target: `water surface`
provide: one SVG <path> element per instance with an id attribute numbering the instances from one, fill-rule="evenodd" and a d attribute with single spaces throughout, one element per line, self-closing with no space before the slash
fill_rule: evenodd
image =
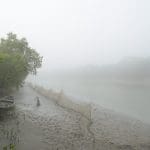
<path id="1" fill-rule="evenodd" d="M 107 79 L 95 78 L 80 76 L 73 76 L 57 74 L 55 75 L 48 73 L 50 74 L 39 73 L 37 77 L 29 77 L 28 81 L 29 80 L 36 84 L 43 86 L 49 89 L 59 90 L 63 89 L 65 93 L 72 97 L 74 100 L 89 101 L 100 105 L 100 106 L 120 112 L 136 118 L 142 120 L 142 121 L 150 123 L 150 116 L 149 118 L 150 110 L 149 108 L 150 104 L 150 94 L 149 90 L 150 88 L 150 84 L 145 82 L 145 81 L 138 82 L 122 81 Z"/>

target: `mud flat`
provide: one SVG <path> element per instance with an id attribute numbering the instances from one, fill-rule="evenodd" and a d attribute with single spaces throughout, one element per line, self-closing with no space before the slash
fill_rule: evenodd
<path id="1" fill-rule="evenodd" d="M 46 89 L 43 89 L 47 95 L 47 92 L 49 96 L 45 95 L 36 90 L 27 86 L 27 85 L 14 95 L 16 99 L 16 109 L 12 112 L 8 113 L 3 119 L 3 115 L 0 121 L 0 139 L 1 147 L 10 143 L 15 143 L 16 149 L 23 150 L 31 150 L 35 149 L 44 150 L 150 150 L 150 125 L 141 122 L 123 115 L 118 114 L 110 110 L 105 109 L 93 104 L 87 105 L 88 109 L 82 105 L 76 104 L 71 105 L 67 103 L 74 103 L 72 102 L 68 102 L 69 99 L 59 102 L 56 100 L 64 99 L 65 97 L 62 92 L 58 93 L 54 92 L 49 93 Z M 38 107 L 36 107 L 36 102 L 35 98 L 37 95 L 40 99 L 41 105 Z M 65 106 L 63 104 L 65 101 Z"/>

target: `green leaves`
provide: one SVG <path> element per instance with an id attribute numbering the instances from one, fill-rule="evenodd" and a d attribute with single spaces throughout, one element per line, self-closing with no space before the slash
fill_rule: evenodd
<path id="1" fill-rule="evenodd" d="M 3 150 L 15 150 L 15 145 L 13 144 L 8 145 L 10 146 L 5 146 L 4 145 Z"/>
<path id="2" fill-rule="evenodd" d="M 9 32 L 6 39 L 2 38 L 0 42 L 0 89 L 7 89 L 13 87 L 19 88 L 23 83 L 24 80 L 29 73 L 36 74 L 37 70 L 37 68 L 40 68 L 42 64 L 42 57 L 33 49 L 28 46 L 28 43 L 26 39 L 25 38 L 19 39 L 18 39 L 16 34 L 10 33 Z"/>

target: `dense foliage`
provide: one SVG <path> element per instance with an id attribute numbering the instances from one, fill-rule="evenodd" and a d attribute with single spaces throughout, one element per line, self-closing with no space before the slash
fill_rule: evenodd
<path id="1" fill-rule="evenodd" d="M 29 73 L 34 74 L 36 74 L 37 70 L 37 68 L 40 68 L 42 63 L 42 58 L 34 49 L 30 48 L 26 39 L 25 38 L 19 39 L 18 39 L 16 34 L 11 33 L 7 34 L 7 38 L 2 38 L 0 42 L 0 91 L 2 95 L 3 91 L 7 90 L 13 87 L 19 88 L 19 86 L 21 86 L 23 84 L 24 80 Z"/>

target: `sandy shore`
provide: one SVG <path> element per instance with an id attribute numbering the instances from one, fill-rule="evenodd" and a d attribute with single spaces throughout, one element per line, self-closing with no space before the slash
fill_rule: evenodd
<path id="1" fill-rule="evenodd" d="M 65 109 L 59 106 L 52 101 L 37 93 L 29 87 L 25 87 L 15 94 L 16 102 L 17 105 L 14 111 L 6 115 L 8 117 L 4 119 L 1 116 L 0 123 L 0 150 L 4 146 L 14 142 L 16 145 L 16 149 L 21 150 L 34 150 L 32 149 L 41 150 L 150 150 L 150 125 L 145 124 L 137 120 L 116 113 L 110 110 L 105 109 L 94 105 L 92 107 L 92 116 L 90 121 L 79 113 L 74 111 Z M 40 96 L 41 106 L 37 107 L 36 106 L 35 96 Z"/>

